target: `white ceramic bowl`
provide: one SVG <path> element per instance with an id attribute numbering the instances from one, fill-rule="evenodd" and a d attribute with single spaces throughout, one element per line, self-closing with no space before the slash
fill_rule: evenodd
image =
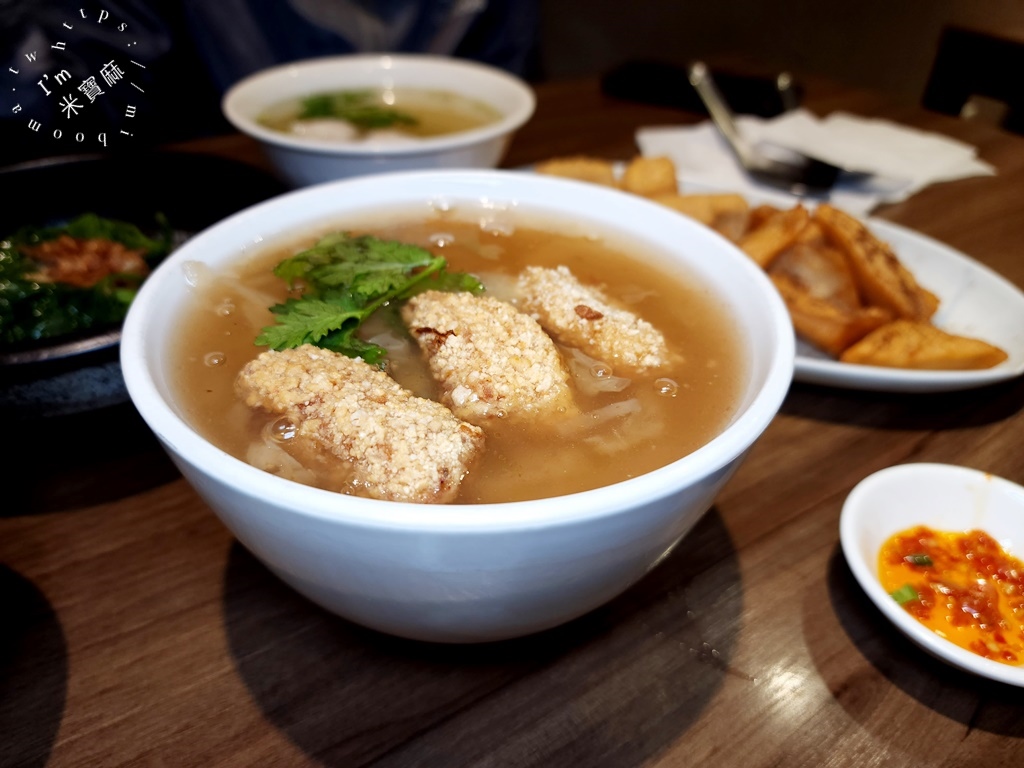
<path id="1" fill-rule="evenodd" d="M 883 543 L 894 534 L 920 524 L 939 530 L 964 532 L 978 528 L 989 534 L 1010 554 L 1018 558 L 1024 557 L 1024 488 L 1009 481 L 978 470 L 952 465 L 929 463 L 917 463 L 893 466 L 875 473 L 861 481 L 848 496 L 841 513 L 840 538 L 843 552 L 857 581 L 886 617 L 919 646 L 939 659 L 973 673 L 1009 684 L 1024 686 L 1024 667 L 1008 665 L 981 657 L 939 636 L 916 620 L 889 595 L 878 579 L 878 556 Z"/>
<path id="2" fill-rule="evenodd" d="M 780 407 L 792 379 L 795 337 L 785 307 L 763 272 L 731 244 L 707 228 L 647 200 L 598 186 L 515 171 L 413 171 L 370 176 L 297 190 L 230 217 L 187 242 L 152 274 L 131 307 L 122 338 L 122 367 L 131 399 L 185 476 L 237 538 L 283 580 L 320 605 L 351 620 L 388 633 L 432 641 L 465 642 L 505 639 L 548 628 L 582 615 L 624 591 L 658 563 L 695 524 Z M 738 323 L 749 371 L 735 418 L 717 437 L 693 453 L 656 471 L 601 489 L 556 498 L 500 504 L 432 506 L 356 498 L 303 486 L 255 469 L 212 446 L 189 425 L 172 391 L 169 349 L 178 327 L 176 318 L 191 296 L 185 266 L 194 260 L 214 266 L 230 264 L 262 242 L 320 227 L 326 221 L 392 207 L 452 206 L 484 216 L 511 217 L 525 213 L 585 224 L 596 232 L 621 236 L 668 269 L 698 275 Z"/>
<path id="3" fill-rule="evenodd" d="M 228 120 L 239 130 L 259 140 L 272 163 L 291 185 L 302 186 L 359 175 L 404 170 L 444 168 L 493 168 L 502 160 L 513 133 L 531 117 L 536 106 L 533 91 L 520 79 L 497 68 L 462 59 L 416 54 L 327 56 L 278 66 L 254 74 L 231 87 L 222 100 L 222 110 Z M 503 115 L 498 121 L 476 129 L 424 139 L 415 144 L 345 143 L 296 137 L 263 126 L 257 119 L 270 107 L 288 99 L 324 92 L 370 88 L 413 88 L 451 91 L 485 103 Z"/>

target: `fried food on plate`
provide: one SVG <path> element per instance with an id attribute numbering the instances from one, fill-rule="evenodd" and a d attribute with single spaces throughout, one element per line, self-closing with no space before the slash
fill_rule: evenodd
<path id="1" fill-rule="evenodd" d="M 628 163 L 624 170 L 619 184 L 623 190 L 646 197 L 678 192 L 678 184 L 675 165 L 668 157 L 648 157 L 638 156 Z"/>
<path id="2" fill-rule="evenodd" d="M 751 208 L 748 219 L 748 231 L 752 231 L 760 227 L 770 218 L 774 215 L 780 213 L 783 209 L 773 205 L 767 204 L 760 204 Z"/>
<path id="3" fill-rule="evenodd" d="M 683 194 L 676 192 L 668 192 L 652 196 L 652 200 L 673 209 L 718 231 L 729 239 L 735 241 L 746 231 L 748 226 L 749 206 L 746 200 L 741 195 L 732 193 L 693 194 Z"/>
<path id="4" fill-rule="evenodd" d="M 808 243 L 800 239 L 777 256 L 767 271 L 773 279 L 784 278 L 811 297 L 829 302 L 842 309 L 852 309 L 862 306 L 850 266 L 842 253 L 824 242 Z"/>
<path id="5" fill-rule="evenodd" d="M 885 325 L 872 332 L 842 352 L 839 359 L 843 362 L 890 367 L 937 370 L 963 370 L 991 368 L 1007 359 L 1007 352 L 982 340 L 947 333 L 926 322 L 905 320 L 901 319 Z"/>
<path id="6" fill-rule="evenodd" d="M 891 367 L 933 369 L 969 369 L 994 367 L 1008 358 L 1005 351 L 988 343 L 939 330 L 930 322 L 939 307 L 939 297 L 921 285 L 886 243 L 876 237 L 864 222 L 830 205 L 821 203 L 811 211 L 799 203 L 787 209 L 771 204 L 750 205 L 742 195 L 729 193 L 692 194 L 679 192 L 675 165 L 668 157 L 634 157 L 617 180 L 614 163 L 580 156 L 551 161 L 538 167 L 538 171 L 595 181 L 644 196 L 708 226 L 737 244 L 757 264 L 766 271 L 783 298 L 799 337 L 840 361 Z"/>
<path id="7" fill-rule="evenodd" d="M 613 187 L 618 187 L 614 164 L 606 160 L 585 156 L 571 156 L 573 157 L 556 158 L 534 165 L 534 171 L 541 174 L 551 175 Z"/>
<path id="8" fill-rule="evenodd" d="M 786 304 L 796 332 L 800 337 L 834 357 L 838 357 L 843 351 L 869 333 L 891 321 L 891 312 L 878 307 L 844 306 L 828 299 L 813 295 L 789 273 L 771 274 L 772 280 Z"/>
<path id="9" fill-rule="evenodd" d="M 801 204 L 790 209 L 779 211 L 767 217 L 762 225 L 750 230 L 739 239 L 738 245 L 745 252 L 762 268 L 768 268 L 775 257 L 793 243 L 810 219 L 810 214 Z"/>
<path id="10" fill-rule="evenodd" d="M 888 245 L 874 236 L 861 221 L 829 205 L 823 203 L 815 209 L 814 219 L 825 231 L 831 240 L 838 244 L 847 255 L 865 303 L 889 308 L 897 317 L 923 321 L 929 320 L 938 308 L 938 300 L 935 295 L 920 286 L 911 272 L 905 268 Z"/>

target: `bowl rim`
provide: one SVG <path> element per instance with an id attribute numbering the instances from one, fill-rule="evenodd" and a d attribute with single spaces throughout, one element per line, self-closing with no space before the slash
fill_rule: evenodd
<path id="1" fill-rule="evenodd" d="M 331 55 L 280 64 L 253 73 L 232 85 L 221 99 L 222 114 L 235 128 L 267 144 L 308 154 L 328 154 L 335 157 L 376 158 L 395 156 L 408 157 L 467 147 L 487 142 L 513 132 L 528 121 L 536 109 L 536 96 L 526 81 L 500 68 L 474 60 L 430 54 L 402 53 L 376 53 Z M 476 128 L 419 140 L 412 144 L 347 143 L 294 137 L 262 126 L 255 118 L 241 109 L 238 104 L 241 99 L 271 82 L 298 78 L 304 72 L 336 68 L 344 70 L 372 67 L 385 71 L 430 67 L 455 73 L 472 72 L 479 76 L 490 78 L 497 87 L 502 87 L 515 96 L 516 104 L 497 121 Z"/>
<path id="2" fill-rule="evenodd" d="M 678 475 L 684 472 L 690 485 L 718 472 L 743 455 L 756 441 L 776 416 L 791 385 L 795 356 L 795 338 L 788 312 L 766 274 L 733 244 L 714 231 L 667 208 L 637 196 L 583 182 L 501 169 L 438 169 L 391 172 L 343 179 L 294 190 L 229 216 L 187 242 L 144 283 L 126 318 L 121 346 L 121 363 L 129 394 L 140 413 L 167 450 L 204 471 L 221 461 L 215 475 L 243 495 L 287 506 L 298 488 L 304 497 L 302 508 L 292 508 L 293 513 L 367 527 L 458 533 L 545 528 L 622 513 L 670 495 L 679 488 Z M 479 196 L 486 191 L 488 203 L 501 198 L 494 193 L 511 180 L 549 186 L 571 200 L 612 197 L 615 206 L 639 206 L 671 227 L 686 229 L 697 242 L 712 243 L 734 261 L 733 267 L 759 286 L 767 307 L 774 352 L 767 357 L 762 386 L 751 394 L 748 403 L 718 435 L 694 451 L 665 466 L 608 486 L 546 499 L 478 504 L 425 504 L 354 497 L 300 484 L 258 469 L 214 446 L 198 433 L 163 398 L 153 377 L 143 333 L 154 320 L 143 315 L 147 306 L 160 304 L 154 297 L 164 278 L 218 233 L 226 233 L 263 219 L 269 210 L 289 203 L 298 209 L 306 199 L 332 197 L 343 188 L 373 185 L 404 190 L 415 181 L 473 186 Z M 501 197 L 519 202 L 520 194 L 510 188 Z M 629 237 L 619 226 L 604 224 L 605 230 Z M 545 207 L 538 203 L 533 209 L 543 213 Z M 455 193 L 441 192 L 443 197 L 456 197 Z M 593 215 L 587 221 L 599 223 Z"/>
<path id="3" fill-rule="evenodd" d="M 1024 686 L 1024 665 L 1014 666 L 979 656 L 934 633 L 906 612 L 883 588 L 877 576 L 876 565 L 865 560 L 859 544 L 859 537 L 866 527 L 865 513 L 877 503 L 876 499 L 893 483 L 942 484 L 947 488 L 951 482 L 962 487 L 983 486 L 993 493 L 1015 500 L 1024 515 L 1024 487 L 1007 479 L 985 471 L 964 466 L 934 462 L 912 462 L 887 467 L 872 473 L 858 482 L 845 499 L 840 516 L 840 546 L 856 581 L 882 614 L 915 643 L 933 656 L 951 665 L 980 676 L 1015 686 Z M 1024 553 L 1018 552 L 1014 555 L 1020 559 Z"/>

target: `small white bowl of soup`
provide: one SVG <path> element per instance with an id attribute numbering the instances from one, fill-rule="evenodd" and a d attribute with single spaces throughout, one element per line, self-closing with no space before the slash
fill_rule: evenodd
<path id="1" fill-rule="evenodd" d="M 240 131 L 258 140 L 277 171 L 294 187 L 361 175 L 391 171 L 440 168 L 492 168 L 499 164 L 515 131 L 531 117 L 536 106 L 533 91 L 521 78 L 494 67 L 462 59 L 421 54 L 369 54 L 325 57 L 281 65 L 253 74 L 231 87 L 222 100 L 223 115 Z"/>
<path id="2" fill-rule="evenodd" d="M 734 246 L 710 230 L 645 199 L 593 185 L 513 170 L 408 171 L 368 176 L 296 190 L 232 216 L 188 241 L 151 275 L 133 304 L 123 332 L 122 367 L 131 399 L 186 478 L 240 542 L 288 585 L 331 612 L 384 633 L 437 642 L 491 642 L 544 630 L 581 616 L 620 594 L 658 564 L 696 524 L 777 412 L 789 388 L 794 362 L 794 336 L 787 312 L 762 271 Z M 483 437 L 468 469 L 439 480 L 445 492 L 427 501 L 385 497 L 359 474 L 380 441 L 395 463 L 435 459 L 432 449 L 391 448 L 390 401 L 358 396 L 348 412 L 329 405 L 352 373 L 322 376 L 307 390 L 303 370 L 267 382 L 316 416 L 287 417 L 240 399 L 238 387 L 256 361 L 280 361 L 297 350 L 273 350 L 254 342 L 276 319 L 268 309 L 297 296 L 275 272 L 276 266 L 327 242 L 368 236 L 442 256 L 450 272 L 474 276 L 486 289 L 479 295 L 431 293 L 433 301 L 494 302 L 462 327 L 421 319 L 402 324 L 413 299 L 396 299 L 358 329 L 362 338 L 387 350 L 376 366 L 313 347 L 313 358 L 378 376 L 442 411 L 465 414 L 457 429 Z M 489 396 L 460 396 L 437 379 L 420 338 L 487 348 L 491 317 L 511 320 L 545 350 L 554 350 L 552 377 L 564 376 L 568 398 L 544 409 L 530 392 L 482 415 L 472 410 Z M 596 323 L 619 312 L 660 332 L 666 348 L 648 368 L 635 367 L 626 353 L 583 354 L 572 339 L 555 341 L 520 301 L 521 276 L 532 268 L 559 271 L 560 266 L 608 299 L 606 305 L 576 303 L 572 313 Z M 519 371 L 518 338 L 491 351 Z M 456 373 L 471 383 L 493 364 L 489 358 Z M 405 419 L 405 401 L 392 409 L 402 435 L 419 427 Z M 374 426 L 367 425 L 363 408 L 387 410 Z M 310 426 L 327 440 L 294 436 Z"/>

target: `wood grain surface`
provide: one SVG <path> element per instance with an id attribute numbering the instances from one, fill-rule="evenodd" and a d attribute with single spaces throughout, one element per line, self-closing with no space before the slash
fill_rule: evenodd
<path id="1" fill-rule="evenodd" d="M 882 467 L 912 461 L 959 463 L 1024 483 L 1024 380 L 978 390 L 930 395 L 871 393 L 794 384 L 779 414 L 692 534 L 646 579 L 606 606 L 562 628 L 520 640 L 481 646 L 434 646 L 382 636 L 329 615 L 283 585 L 237 543 L 176 472 L 130 404 L 8 431 L 0 525 L 0 766 L 301 766 L 450 767 L 819 766 L 1024 766 L 1024 692 L 977 679 L 925 656 L 892 628 L 858 588 L 838 547 L 838 521 L 843 498 L 859 480 Z M 811 83 L 807 104 L 822 114 L 837 108 L 883 116 L 974 142 L 999 175 L 936 185 L 877 214 L 942 240 L 1024 287 L 1024 138 L 922 111 L 889 108 L 879 96 Z M 515 168 L 557 155 L 585 153 L 626 160 L 637 151 L 632 137 L 639 126 L 691 122 L 698 116 L 603 98 L 594 80 L 541 84 L 537 115 L 516 137 L 505 164 Z M 230 135 L 178 147 L 265 164 L 254 143 Z"/>

